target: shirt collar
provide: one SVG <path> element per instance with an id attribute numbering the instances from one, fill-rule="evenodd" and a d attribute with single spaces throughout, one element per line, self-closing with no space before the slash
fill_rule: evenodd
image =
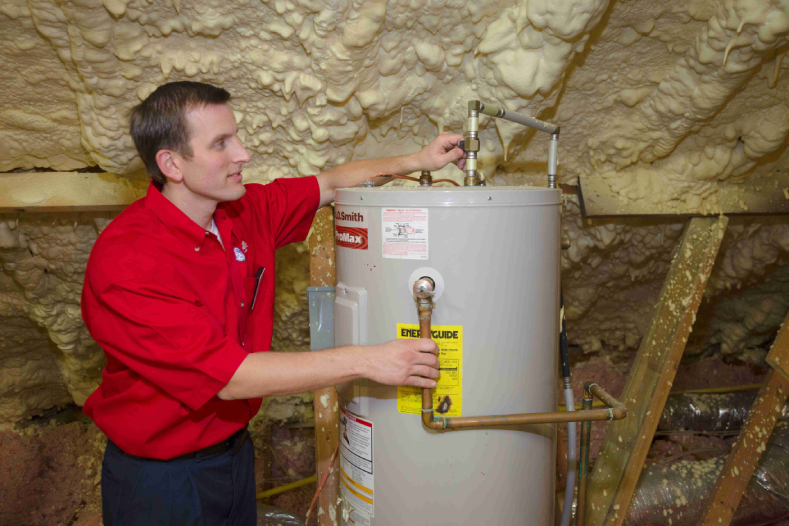
<path id="1" fill-rule="evenodd" d="M 155 184 L 151 182 L 144 200 L 145 207 L 149 209 L 164 225 L 177 238 L 187 246 L 192 248 L 199 254 L 208 236 L 209 232 L 197 224 L 164 196 Z M 224 219 L 223 214 L 215 212 L 217 226 Z"/>

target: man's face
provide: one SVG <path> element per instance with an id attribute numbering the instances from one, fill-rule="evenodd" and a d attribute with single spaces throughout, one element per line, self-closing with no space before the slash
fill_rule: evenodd
<path id="1" fill-rule="evenodd" d="M 227 104 L 207 105 L 189 110 L 186 114 L 192 157 L 188 159 L 182 159 L 183 184 L 194 197 L 220 202 L 237 200 L 245 194 L 241 172 L 242 166 L 250 161 L 250 156 L 237 137 L 237 128 L 233 112 Z"/>

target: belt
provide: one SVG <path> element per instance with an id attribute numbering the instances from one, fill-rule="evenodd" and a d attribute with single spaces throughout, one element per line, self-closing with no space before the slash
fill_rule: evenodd
<path id="1" fill-rule="evenodd" d="M 235 456 L 239 451 L 249 437 L 248 429 L 244 427 L 226 439 L 216 444 L 201 449 L 194 452 L 184 454 L 179 456 L 164 460 L 138 456 L 129 454 L 124 451 L 112 441 L 108 439 L 108 448 L 111 448 L 125 456 L 136 460 L 165 462 L 194 459 L 200 458 L 232 451 L 231 455 Z"/>

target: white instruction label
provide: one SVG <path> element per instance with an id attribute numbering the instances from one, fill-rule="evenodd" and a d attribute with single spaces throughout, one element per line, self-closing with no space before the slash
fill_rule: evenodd
<path id="1" fill-rule="evenodd" d="M 341 492 L 343 497 L 357 516 L 374 516 L 373 477 L 373 423 L 353 415 L 343 408 L 340 420 L 340 470 Z"/>
<path id="2" fill-rule="evenodd" d="M 382 234 L 383 258 L 424 260 L 428 260 L 428 209 L 420 208 L 382 208 Z"/>

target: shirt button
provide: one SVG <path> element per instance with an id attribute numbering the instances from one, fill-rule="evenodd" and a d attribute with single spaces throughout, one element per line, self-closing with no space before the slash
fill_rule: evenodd
<path id="1" fill-rule="evenodd" d="M 244 302 L 240 302 L 240 306 L 243 307 L 244 307 Z"/>
<path id="2" fill-rule="evenodd" d="M 205 236 L 208 236 L 209 234 L 209 233 L 207 230 L 205 233 Z"/>
<path id="3" fill-rule="evenodd" d="M 242 342 L 241 346 L 242 344 L 242 347 L 245 347 L 245 342 Z"/>
<path id="4" fill-rule="evenodd" d="M 195 249 L 196 252 L 200 250 L 200 247 L 198 246 L 196 246 Z"/>

